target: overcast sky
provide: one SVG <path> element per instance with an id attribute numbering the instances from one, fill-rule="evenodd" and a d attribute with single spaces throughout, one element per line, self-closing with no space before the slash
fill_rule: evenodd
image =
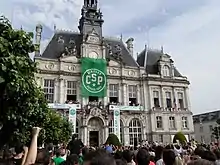
<path id="1" fill-rule="evenodd" d="M 118 36 L 122 33 L 125 41 L 129 37 L 134 37 L 135 41 L 135 52 L 141 52 L 147 42 L 151 48 L 160 48 L 163 44 L 165 52 L 171 55 L 179 71 L 188 78 L 191 83 L 190 88 L 190 94 L 192 110 L 195 114 L 220 109 L 220 89 L 218 85 L 220 78 L 220 70 L 218 65 L 220 61 L 220 0 L 130 0 L 99 0 L 104 17 L 105 22 L 103 27 L 104 35 L 111 36 L 109 35 Z M 45 45 L 52 36 L 54 25 L 59 29 L 64 29 L 77 30 L 78 20 L 80 16 L 80 10 L 84 0 L 0 0 L 0 11 L 12 21 L 14 27 L 18 28 L 22 26 L 24 30 L 34 31 L 36 23 L 42 23 L 44 28 L 42 45 Z"/>

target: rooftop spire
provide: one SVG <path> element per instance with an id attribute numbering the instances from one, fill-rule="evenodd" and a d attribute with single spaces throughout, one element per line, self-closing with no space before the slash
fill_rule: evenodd
<path id="1" fill-rule="evenodd" d="M 96 0 L 84 0 L 84 7 L 87 8 L 92 8 L 97 9 L 98 3 L 98 1 Z"/>

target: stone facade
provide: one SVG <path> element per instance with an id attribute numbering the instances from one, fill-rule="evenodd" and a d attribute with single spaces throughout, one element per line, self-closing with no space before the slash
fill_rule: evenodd
<path id="1" fill-rule="evenodd" d="M 220 110 L 216 110 L 218 111 L 214 111 L 206 113 L 198 114 L 193 116 L 194 127 L 195 133 L 195 138 L 198 142 L 202 142 L 208 144 L 212 142 L 216 142 L 216 140 L 214 136 L 212 134 L 213 130 L 217 125 L 216 121 L 220 118 Z M 219 135 L 220 137 L 220 133 L 219 131 Z"/>
<path id="2" fill-rule="evenodd" d="M 77 113 L 77 132 L 79 136 L 85 144 L 91 145 L 92 136 L 100 139 L 95 144 L 100 144 L 104 143 L 109 134 L 113 132 L 112 123 L 113 110 L 109 107 L 117 103 L 120 107 L 121 127 L 121 141 L 126 145 L 134 145 L 134 143 L 143 140 L 159 141 L 165 143 L 171 141 L 174 134 L 180 130 L 190 139 L 194 132 L 189 94 L 189 81 L 177 71 L 170 56 L 160 51 L 152 51 L 145 48 L 139 55 L 136 62 L 133 56 L 133 38 L 128 39 L 126 47 L 122 39 L 110 38 L 102 37 L 102 15 L 99 10 L 94 10 L 97 5 L 92 3 L 88 8 L 87 4 L 84 4 L 80 21 L 80 33 L 61 31 L 56 31 L 52 39 L 42 54 L 36 52 L 35 60 L 38 64 L 39 73 L 35 75 L 38 83 L 44 89 L 46 98 L 52 103 L 58 103 L 63 104 L 68 100 L 68 95 L 75 96 L 70 100 L 74 100 L 79 106 Z M 83 98 L 80 91 L 81 85 L 81 66 L 80 57 L 99 58 L 106 59 L 108 64 L 107 71 L 107 96 L 96 100 L 89 98 Z M 90 12 L 96 12 L 97 18 L 90 18 Z M 38 35 L 43 31 L 38 29 L 35 34 Z M 40 37 L 36 37 L 36 43 L 39 44 Z M 110 100 L 114 97 L 117 101 Z M 92 5 L 93 10 L 90 10 Z M 87 13 L 85 17 L 84 12 Z"/>

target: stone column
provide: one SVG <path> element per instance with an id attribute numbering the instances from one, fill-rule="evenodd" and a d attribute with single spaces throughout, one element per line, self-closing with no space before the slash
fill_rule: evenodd
<path id="1" fill-rule="evenodd" d="M 166 99 L 164 93 L 163 87 L 161 85 L 160 87 L 160 91 L 159 95 L 160 99 L 160 106 L 164 108 L 166 108 Z"/>
<path id="2" fill-rule="evenodd" d="M 109 130 L 108 126 L 104 126 L 104 140 L 103 138 L 104 142 L 107 140 L 107 139 L 109 135 Z"/>
<path id="3" fill-rule="evenodd" d="M 144 106 L 144 101 L 145 103 L 144 98 L 144 91 L 143 84 L 140 84 L 139 86 L 140 88 L 139 93 L 140 97 L 139 104 L 143 106 Z"/>
<path id="4" fill-rule="evenodd" d="M 147 128 L 144 124 L 142 130 L 142 140 L 146 140 L 148 138 L 146 136 L 147 132 Z"/>
<path id="5" fill-rule="evenodd" d="M 171 91 L 173 91 L 173 95 L 172 100 L 173 98 L 172 103 L 174 108 L 174 98 L 175 100 L 177 110 L 179 108 L 178 101 L 178 96 L 176 91 L 174 87 L 173 86 L 173 90 Z"/>
<path id="6" fill-rule="evenodd" d="M 187 109 L 191 111 L 191 106 L 189 93 L 189 89 L 187 86 L 184 91 L 184 105 L 185 105 Z"/>
<path id="7" fill-rule="evenodd" d="M 107 82 L 106 87 L 106 97 L 104 97 L 103 102 L 105 107 L 109 102 L 109 86 Z"/>
<path id="8" fill-rule="evenodd" d="M 59 96 L 58 98 L 59 92 L 59 80 L 60 79 L 56 78 L 54 80 L 54 103 L 59 103 Z"/>
<path id="9" fill-rule="evenodd" d="M 124 138 L 125 146 L 129 146 L 130 145 L 129 132 L 129 126 L 125 126 L 124 129 Z"/>
<path id="10" fill-rule="evenodd" d="M 65 83 L 63 78 L 60 78 L 59 81 L 59 85 L 60 83 L 59 88 L 59 95 L 58 93 L 59 97 L 59 103 L 65 103 L 66 99 L 66 91 L 65 93 L 66 89 Z"/>
<path id="11" fill-rule="evenodd" d="M 137 103 L 141 104 L 141 95 L 140 84 L 138 85 L 136 85 L 137 91 L 136 95 L 137 93 Z"/>
<path id="12" fill-rule="evenodd" d="M 118 102 L 121 103 L 122 103 L 123 99 L 121 96 L 122 96 L 122 88 L 121 83 L 118 83 L 118 90 L 119 88 L 118 93 Z"/>

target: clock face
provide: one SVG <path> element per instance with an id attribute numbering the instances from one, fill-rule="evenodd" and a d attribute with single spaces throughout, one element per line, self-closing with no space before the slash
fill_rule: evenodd
<path id="1" fill-rule="evenodd" d="M 98 54 L 95 52 L 90 52 L 89 54 L 89 58 L 98 58 Z"/>

